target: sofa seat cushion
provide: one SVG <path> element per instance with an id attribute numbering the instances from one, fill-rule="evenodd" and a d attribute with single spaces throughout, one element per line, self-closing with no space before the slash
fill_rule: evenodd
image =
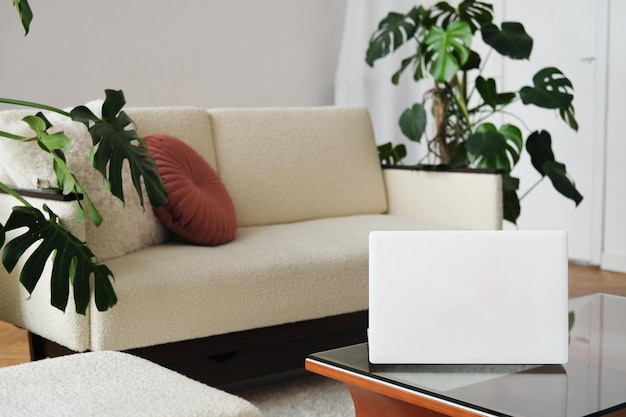
<path id="1" fill-rule="evenodd" d="M 103 313 L 91 310 L 92 350 L 119 350 L 190 339 L 358 311 L 368 308 L 368 235 L 371 230 L 411 230 L 440 229 L 438 225 L 425 223 L 413 218 L 384 215 L 359 215 L 276 225 L 239 228 L 237 239 L 227 245 L 212 247 L 201 247 L 170 243 L 154 246 L 111 260 L 107 264 L 118 278 L 115 283 L 119 301 L 115 308 Z"/>

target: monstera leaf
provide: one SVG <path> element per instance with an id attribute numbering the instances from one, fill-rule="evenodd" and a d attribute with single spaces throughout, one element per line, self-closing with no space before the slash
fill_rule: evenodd
<path id="1" fill-rule="evenodd" d="M 366 62 L 369 66 L 373 66 L 375 61 L 386 56 L 390 53 L 396 50 L 408 40 L 412 38 L 418 28 L 420 17 L 420 10 L 424 9 L 413 7 L 407 14 L 403 14 L 394 12 L 389 13 L 379 24 L 378 29 L 371 37 L 366 54 Z"/>
<path id="2" fill-rule="evenodd" d="M 498 93 L 496 87 L 496 81 L 492 78 L 486 79 L 479 75 L 476 80 L 476 87 L 484 102 L 495 110 L 497 106 L 509 104 L 516 96 L 516 94 L 511 92 L 507 93 Z"/>
<path id="3" fill-rule="evenodd" d="M 519 197 L 517 193 L 519 186 L 520 180 L 510 175 L 511 174 L 505 170 L 502 174 L 503 202 L 503 218 L 508 221 L 515 223 L 521 212 Z"/>
<path id="4" fill-rule="evenodd" d="M 504 169 L 508 173 L 519 160 L 523 148 L 523 139 L 520 129 L 510 124 L 503 125 L 499 130 L 492 123 L 485 123 L 480 125 L 472 135 L 467 139 L 467 151 L 472 155 L 472 159 L 476 167 L 483 168 L 489 168 Z"/>
<path id="5" fill-rule="evenodd" d="M 578 206 L 583 198 L 576 188 L 574 184 L 568 177 L 565 165 L 556 161 L 551 145 L 552 143 L 550 134 L 545 131 L 534 131 L 527 139 L 526 144 L 526 148 L 531 157 L 531 163 L 542 176 L 547 176 L 551 181 L 555 189 L 564 196 L 574 201 Z"/>
<path id="6" fill-rule="evenodd" d="M 569 79 L 557 68 L 553 67 L 548 67 L 542 69 L 535 74 L 533 78 L 533 87 L 527 86 L 523 87 L 520 91 L 520 96 L 524 104 L 533 104 L 539 107 L 550 109 L 558 109 L 562 118 L 572 129 L 577 130 L 578 126 L 574 115 L 573 100 L 573 85 Z"/>
<path id="7" fill-rule="evenodd" d="M 417 81 L 424 77 L 423 67 L 420 63 L 419 59 L 421 55 L 420 51 L 420 47 L 418 44 L 418 52 L 411 56 L 402 60 L 400 67 L 392 76 L 391 80 L 394 85 L 398 85 L 400 77 L 405 70 L 413 63 L 415 62 L 416 66 L 414 74 L 414 80 Z"/>
<path id="8" fill-rule="evenodd" d="M 436 18 L 441 18 L 441 26 L 446 27 L 454 20 L 461 20 L 467 22 L 470 26 L 472 33 L 485 24 L 493 21 L 493 5 L 473 0 L 464 0 L 456 8 L 445 2 L 439 2 L 433 7 L 438 10 L 433 17 Z"/>
<path id="9" fill-rule="evenodd" d="M 514 59 L 529 59 L 533 45 L 533 39 L 526 33 L 522 24 L 517 22 L 503 22 L 500 30 L 495 24 L 491 23 L 486 24 L 481 27 L 481 31 L 484 42 L 489 45 L 502 55 Z"/>
<path id="10" fill-rule="evenodd" d="M 379 157 L 381 164 L 386 165 L 397 165 L 406 157 L 407 153 L 405 145 L 399 144 L 395 146 L 390 142 L 377 146 Z"/>
<path id="11" fill-rule="evenodd" d="M 123 91 L 105 90 L 106 98 L 102 107 L 102 117 L 99 118 L 85 106 L 76 107 L 70 113 L 73 120 L 80 122 L 86 125 L 92 138 L 95 151 L 93 155 L 93 165 L 103 176 L 112 194 L 124 202 L 122 170 L 124 160 L 128 161 L 130 168 L 133 184 L 143 206 L 143 197 L 142 178 L 152 207 L 162 207 L 167 201 L 167 193 L 157 172 L 155 163 L 150 156 L 144 141 L 137 134 L 135 130 L 127 128 L 133 121 L 121 110 L 125 103 Z"/>
<path id="12" fill-rule="evenodd" d="M 472 33 L 468 23 L 460 21 L 452 21 L 445 30 L 438 26 L 432 26 L 424 41 L 429 47 L 428 53 L 432 54 L 432 60 L 430 66 L 430 73 L 437 81 L 444 82 L 448 81 L 466 62 L 470 55 L 470 47 L 472 39 Z"/>
<path id="13" fill-rule="evenodd" d="M 13 4 L 17 11 L 19 16 L 26 35 L 28 34 L 33 15 L 32 11 L 27 0 L 13 0 Z"/>
<path id="14" fill-rule="evenodd" d="M 52 257 L 51 292 L 51 305 L 65 312 L 69 297 L 69 286 L 73 286 L 76 311 L 80 314 L 85 314 L 90 298 L 90 276 L 94 278 L 95 288 L 94 292 L 96 305 L 99 311 L 104 311 L 116 304 L 117 298 L 111 283 L 113 275 L 109 268 L 94 261 L 94 255 L 88 247 L 60 225 L 57 216 L 45 205 L 44 210 L 49 214 L 48 220 L 42 212 L 31 206 L 15 206 L 5 226 L 0 228 L 0 240 L 4 241 L 6 231 L 17 230 L 22 233 L 9 241 L 2 250 L 2 261 L 8 272 L 13 271 L 21 257 L 28 256 L 20 273 L 20 281 L 29 293 L 33 292 L 41 276 L 47 261 Z M 25 254 L 32 246 L 36 247 L 30 255 Z"/>
<path id="15" fill-rule="evenodd" d="M 485 129 L 483 124 L 483 128 L 478 130 L 478 131 L 470 136 L 467 141 L 467 147 L 468 151 L 486 161 L 494 159 L 504 154 L 506 147 L 506 141 L 503 135 L 497 132 L 496 128 L 490 129 Z"/>
<path id="16" fill-rule="evenodd" d="M 419 103 L 415 103 L 412 107 L 405 110 L 400 117 L 399 123 L 402 133 L 409 139 L 416 142 L 420 142 L 426 127 L 427 121 L 427 116 L 424 107 Z"/>

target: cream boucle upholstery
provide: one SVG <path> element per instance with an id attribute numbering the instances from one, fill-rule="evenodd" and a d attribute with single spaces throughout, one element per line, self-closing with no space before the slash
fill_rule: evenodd
<path id="1" fill-rule="evenodd" d="M 134 121 L 138 134 L 143 137 L 154 134 L 163 134 L 179 138 L 188 144 L 207 160 L 207 161 L 215 170 L 217 165 L 211 124 L 206 109 L 187 107 L 158 107 L 156 108 L 129 108 L 126 112 Z"/>
<path id="2" fill-rule="evenodd" d="M 116 280 L 116 288 L 120 296 L 118 306 L 104 313 L 91 312 L 92 348 L 122 350 L 142 346 L 201 337 L 363 310 L 367 308 L 368 235 L 370 230 L 409 230 L 430 229 L 437 226 L 417 219 L 384 215 L 357 215 L 345 217 L 329 218 L 286 224 L 240 228 L 236 240 L 226 245 L 211 248 L 174 244 L 161 244 L 110 261 L 108 265 L 114 271 L 124 271 L 124 280 Z"/>
<path id="3" fill-rule="evenodd" d="M 467 172 L 437 172 L 402 170 L 383 170 L 387 190 L 389 209 L 389 214 L 417 217 L 424 220 L 435 221 L 445 218 L 448 227 L 494 230 L 501 228 L 502 218 L 502 205 L 500 200 L 493 204 L 483 202 L 480 196 L 500 194 L 502 187 L 500 175 L 471 173 Z M 439 198 L 429 198 L 435 195 Z M 429 204 L 424 204 L 425 199 Z"/>
<path id="4" fill-rule="evenodd" d="M 324 217 L 386 212 L 385 192 L 369 115 L 365 108 L 324 108 L 242 109 L 214 110 L 209 111 L 215 135 L 215 144 L 218 161 L 218 171 L 234 201 L 240 226 L 249 226 L 299 221 Z"/>
<path id="5" fill-rule="evenodd" d="M 102 180 L 96 171 L 86 166 L 84 158 L 73 167 L 96 201 L 106 220 L 98 230 L 87 222 L 75 223 L 74 202 L 54 202 L 54 209 L 64 221 L 73 221 L 72 231 L 85 240 L 113 271 L 119 303 L 107 313 L 97 312 L 93 301 L 87 316 L 76 316 L 71 305 L 65 315 L 49 305 L 49 272 L 45 273 L 30 301 L 18 281 L 18 270 L 9 276 L 0 268 L 0 319 L 11 322 L 76 351 L 135 348 L 360 311 L 367 308 L 368 233 L 372 230 L 475 229 L 500 227 L 502 215 L 499 175 L 449 175 L 433 172 L 387 171 L 380 168 L 368 113 L 364 108 L 327 108 L 259 109 L 131 108 L 126 112 L 134 119 L 140 136 L 161 132 L 181 139 L 198 151 L 215 168 L 235 202 L 240 227 L 234 241 L 219 247 L 200 247 L 167 240 L 167 235 L 149 208 L 144 212 L 130 196 L 125 210 L 118 200 L 103 193 Z M 0 154 L 1 181 L 33 176 L 32 166 L 12 163 Z M 76 153 L 86 155 L 86 132 L 71 124 L 61 126 L 75 134 Z M 0 195 L 0 222 L 4 222 L 15 199 Z M 0 112 L 0 125 L 14 122 L 25 113 Z M 28 144 L 9 143 L 10 152 L 32 152 Z M 45 165 L 37 175 L 48 175 Z"/>
<path id="6" fill-rule="evenodd" d="M 50 306 L 50 288 L 49 281 L 51 264 L 48 264 L 40 282 L 30 298 L 27 292 L 19 282 L 20 265 L 24 263 L 23 258 L 11 275 L 0 264 L 0 319 L 30 330 L 38 334 L 53 333 L 60 344 L 67 346 L 73 346 L 75 350 L 83 351 L 89 349 L 90 343 L 90 329 L 89 310 L 85 316 L 74 314 L 66 314 Z M 65 219 L 63 224 L 80 239 L 85 239 L 85 230 L 83 224 L 78 224 L 76 205 L 72 203 L 29 198 L 29 202 L 40 209 L 45 202 L 60 218 Z M 12 196 L 0 194 L 0 223 L 4 224 L 16 202 Z M 75 308 L 71 295 L 67 309 L 74 312 Z"/>
<path id="7" fill-rule="evenodd" d="M 79 416 L 154 417 L 262 417 L 261 413 L 254 405 L 243 399 L 195 381 L 143 359 L 121 352 L 95 352 L 72 355 L 9 367 L 0 369 L 0 415 L 16 417 L 44 416 L 55 417 Z"/>

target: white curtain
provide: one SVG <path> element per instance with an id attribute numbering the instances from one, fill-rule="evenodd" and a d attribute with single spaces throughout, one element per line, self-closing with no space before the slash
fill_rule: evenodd
<path id="1" fill-rule="evenodd" d="M 410 67 L 405 71 L 398 85 L 392 85 L 391 77 L 400 66 L 401 61 L 415 51 L 415 44 L 411 43 L 403 46 L 399 51 L 377 61 L 372 69 L 365 62 L 365 56 L 370 37 L 377 28 L 380 21 L 391 11 L 405 13 L 418 3 L 416 0 L 348 0 L 341 50 L 335 83 L 335 105 L 359 105 L 368 107 L 370 112 L 378 145 L 387 142 L 403 143 L 407 146 L 408 156 L 404 164 L 417 162 L 422 153 L 417 145 L 404 137 L 399 129 L 398 121 L 402 112 L 416 102 L 421 101 L 425 90 L 424 87 L 413 81 Z"/>

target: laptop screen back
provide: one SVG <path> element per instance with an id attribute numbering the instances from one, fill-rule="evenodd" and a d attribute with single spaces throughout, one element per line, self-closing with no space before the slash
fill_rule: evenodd
<path id="1" fill-rule="evenodd" d="M 370 233 L 369 342 L 370 362 L 381 364 L 406 364 L 413 363 L 436 364 L 559 364 L 567 362 L 568 345 L 568 275 L 567 234 L 561 231 L 382 231 Z"/>

